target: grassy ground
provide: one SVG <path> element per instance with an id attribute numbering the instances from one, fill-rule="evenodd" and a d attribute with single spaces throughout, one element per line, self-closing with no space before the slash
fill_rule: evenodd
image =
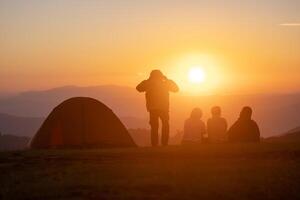
<path id="1" fill-rule="evenodd" d="M 175 146 L 155 148 L 148 148 L 85 150 L 58 150 L 40 151 L 6 152 L 0 153 L 0 199 L 240 199 L 300 199 L 300 143 L 262 143 L 260 144 L 236 144 L 206 145 L 190 147 Z"/>

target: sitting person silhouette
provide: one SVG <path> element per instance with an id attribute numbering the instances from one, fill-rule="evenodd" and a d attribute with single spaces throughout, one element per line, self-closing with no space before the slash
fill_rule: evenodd
<path id="1" fill-rule="evenodd" d="M 165 76 L 163 74 L 160 70 L 154 70 L 150 73 L 150 77 L 146 80 L 143 81 L 136 87 L 137 91 L 146 93 L 146 106 L 148 111 L 150 115 L 151 137 L 151 142 L 152 146 L 158 146 L 158 138 L 159 118 L 162 123 L 162 128 L 161 145 L 168 145 L 169 135 L 169 92 L 178 92 L 179 88 L 174 81 L 170 80 Z"/>
<path id="2" fill-rule="evenodd" d="M 227 128 L 227 122 L 225 118 L 221 117 L 221 108 L 218 106 L 216 106 L 211 109 L 211 112 L 212 116 L 207 122 L 207 131 L 209 142 L 217 143 L 221 142 L 225 142 L 227 140 L 226 136 Z"/>
<path id="3" fill-rule="evenodd" d="M 191 113 L 190 117 L 185 121 L 184 128 L 184 133 L 182 141 L 182 144 L 191 144 L 198 143 L 202 142 L 204 134 L 206 134 L 206 132 L 205 123 L 201 120 L 202 114 L 202 113 L 201 109 L 197 108 L 194 108 Z"/>
<path id="4" fill-rule="evenodd" d="M 239 119 L 232 125 L 228 132 L 228 138 L 230 142 L 259 142 L 260 140 L 260 132 L 259 128 L 257 124 L 254 120 L 251 119 L 252 115 L 252 109 L 249 107 L 244 107 L 241 112 L 240 115 Z"/>

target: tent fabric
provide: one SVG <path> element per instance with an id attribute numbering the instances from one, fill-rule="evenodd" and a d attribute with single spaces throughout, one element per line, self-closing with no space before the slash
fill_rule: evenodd
<path id="1" fill-rule="evenodd" d="M 135 147 L 136 145 L 125 127 L 116 115 L 105 105 L 97 100 L 86 97 L 74 97 L 63 102 L 55 108 L 53 110 L 44 122 L 30 143 L 31 148 L 63 148 L 84 147 L 102 148 L 113 147 Z"/>

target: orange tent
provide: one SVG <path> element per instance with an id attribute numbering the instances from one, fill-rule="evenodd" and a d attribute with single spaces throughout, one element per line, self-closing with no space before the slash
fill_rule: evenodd
<path id="1" fill-rule="evenodd" d="M 94 99 L 85 97 L 75 97 L 65 101 L 59 105 L 52 111 L 36 134 L 33 138 L 30 144 L 30 148 L 71 148 L 92 147 L 96 148 L 117 147 L 135 147 L 136 145 L 125 127 L 119 119 L 113 112 L 113 111 L 102 103 Z"/>

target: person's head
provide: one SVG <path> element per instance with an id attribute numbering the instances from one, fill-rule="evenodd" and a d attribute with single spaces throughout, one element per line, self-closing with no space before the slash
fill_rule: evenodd
<path id="1" fill-rule="evenodd" d="M 217 117 L 221 116 L 221 108 L 218 106 L 214 106 L 213 108 L 212 106 L 211 113 L 213 117 Z"/>
<path id="2" fill-rule="evenodd" d="M 242 111 L 240 113 L 240 118 L 243 119 L 251 119 L 252 115 L 252 108 L 248 106 L 244 106 L 246 107 L 243 107 Z"/>
<path id="3" fill-rule="evenodd" d="M 163 80 L 165 77 L 161 71 L 159 70 L 152 70 L 150 74 L 150 78 L 149 76 L 150 79 Z"/>
<path id="4" fill-rule="evenodd" d="M 199 108 L 194 108 L 191 113 L 190 117 L 194 119 L 201 119 L 202 115 L 202 110 Z"/>

